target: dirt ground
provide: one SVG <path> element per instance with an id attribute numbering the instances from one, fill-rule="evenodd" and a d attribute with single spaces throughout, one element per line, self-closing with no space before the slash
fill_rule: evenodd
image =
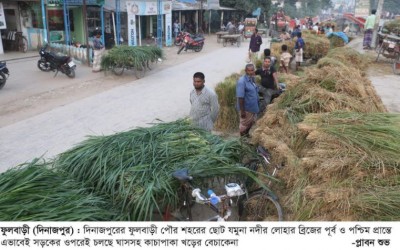
<path id="1" fill-rule="evenodd" d="M 122 76 L 115 76 L 111 72 L 97 73 L 92 73 L 91 68 L 86 65 L 78 65 L 78 70 L 76 79 L 70 80 L 60 73 L 56 78 L 52 77 L 52 73 L 46 73 L 45 79 L 35 77 L 37 72 L 17 77 L 18 69 L 25 68 L 32 70 L 38 71 L 35 64 L 39 58 L 34 58 L 11 61 L 7 63 L 11 73 L 6 85 L 0 94 L 0 128 L 53 109 L 102 92 L 118 86 L 126 84 L 136 80 L 136 78 L 133 71 L 125 71 Z M 150 75 L 167 68 L 171 66 L 177 65 L 192 59 L 197 56 L 209 53 L 222 48 L 222 44 L 217 42 L 216 35 L 205 35 L 205 45 L 202 51 L 198 53 L 191 51 L 186 52 L 182 51 L 179 55 L 176 53 L 179 47 L 175 46 L 169 47 L 164 47 L 164 60 L 151 66 L 152 70 L 146 72 L 146 75 Z M 35 87 L 31 87 L 32 82 L 39 84 Z M 18 89 L 18 83 L 12 81 L 18 81 L 21 83 Z"/>

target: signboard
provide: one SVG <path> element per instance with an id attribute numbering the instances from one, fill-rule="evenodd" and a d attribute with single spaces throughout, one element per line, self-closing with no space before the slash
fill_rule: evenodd
<path id="1" fill-rule="evenodd" d="M 100 5 L 104 4 L 104 1 L 100 0 L 86 0 L 86 4 L 89 5 Z M 83 5 L 83 0 L 66 0 L 67 4 L 72 5 Z M 54 5 L 63 5 L 64 0 L 47 0 L 47 4 Z"/>
<path id="2" fill-rule="evenodd" d="M 126 4 L 128 14 L 131 13 L 131 14 L 143 16 L 144 15 L 156 15 L 158 14 L 157 9 L 157 1 L 127 1 Z M 171 13 L 172 9 L 172 5 L 171 1 L 163 1 L 162 4 L 161 14 L 164 14 Z"/>
<path id="3" fill-rule="evenodd" d="M 356 0 L 355 11 L 355 16 L 358 17 L 365 17 L 369 16 L 370 12 L 370 1 L 368 0 Z"/>
<path id="4" fill-rule="evenodd" d="M 138 46 L 137 39 L 136 15 L 142 16 L 151 15 L 158 15 L 157 1 L 127 1 L 126 5 L 128 17 L 128 42 L 129 46 Z M 172 45 L 172 1 L 162 1 L 162 7 L 160 11 L 161 14 L 165 14 L 165 27 L 164 31 L 166 44 L 168 47 Z"/>
<path id="5" fill-rule="evenodd" d="M 0 29 L 6 29 L 6 24 L 4 10 L 3 5 L 0 1 Z"/>

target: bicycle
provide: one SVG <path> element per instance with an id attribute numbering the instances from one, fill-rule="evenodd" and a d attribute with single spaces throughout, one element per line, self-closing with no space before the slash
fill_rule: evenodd
<path id="1" fill-rule="evenodd" d="M 265 189 L 261 187 L 257 187 L 251 191 L 251 189 L 254 184 L 247 180 L 246 185 L 250 191 L 249 192 L 249 196 L 244 200 L 241 208 L 242 210 L 240 213 L 240 219 L 244 221 L 283 221 L 283 211 L 281 206 L 278 201 L 278 197 L 270 190 Z M 271 156 L 269 152 L 264 148 L 262 146 L 258 146 L 257 149 L 258 159 L 254 159 L 247 163 L 247 167 L 254 171 L 259 171 L 261 167 L 261 169 L 269 178 L 267 185 L 269 188 L 271 185 L 271 180 L 275 177 L 278 170 L 283 167 L 280 165 L 276 165 L 271 173 L 269 173 L 268 168 L 271 164 L 270 162 Z"/>
<path id="2" fill-rule="evenodd" d="M 248 192 L 248 188 L 251 188 L 255 185 L 248 179 L 243 179 L 237 178 L 235 183 L 229 183 L 225 185 L 226 194 L 216 196 L 212 190 L 208 190 L 209 198 L 204 196 L 199 189 L 192 186 L 193 178 L 187 169 L 181 169 L 173 172 L 173 177 L 181 182 L 181 189 L 178 197 L 182 197 L 177 210 L 172 214 L 177 220 L 189 221 L 193 221 L 192 207 L 195 203 L 206 205 L 218 215 L 205 219 L 208 221 L 227 221 L 232 214 L 232 208 L 235 203 L 238 209 L 238 219 L 241 221 L 263 221 L 267 220 L 272 221 L 283 221 L 283 211 L 278 201 L 277 197 L 273 192 L 262 187 L 257 187 Z M 258 145 L 257 152 L 259 158 L 251 160 L 246 166 L 256 172 L 261 166 L 265 172 L 270 163 L 270 154 L 262 147 Z M 276 166 L 271 174 L 267 174 L 269 181 L 266 185 L 270 186 L 271 182 L 280 166 Z"/>
<path id="3" fill-rule="evenodd" d="M 209 198 L 205 197 L 201 192 L 201 188 L 196 188 L 192 185 L 193 177 L 189 175 L 189 171 L 186 169 L 176 170 L 172 175 L 175 178 L 181 182 L 181 192 L 180 194 L 182 198 L 177 210 L 172 214 L 177 220 L 184 221 L 193 221 L 192 207 L 195 203 L 208 206 L 212 210 L 217 214 L 205 220 L 208 221 L 227 221 L 232 214 L 231 208 L 233 204 L 232 198 L 237 197 L 244 195 L 245 193 L 240 185 L 236 183 L 229 183 L 225 185 L 226 194 L 220 195 L 216 195 L 212 190 L 208 190 Z"/>
<path id="4" fill-rule="evenodd" d="M 16 32 L 15 34 L 15 38 L 13 46 L 14 48 L 14 50 L 24 52 L 22 53 L 26 53 L 28 49 L 28 42 L 25 36 L 24 37 L 22 32 Z"/>

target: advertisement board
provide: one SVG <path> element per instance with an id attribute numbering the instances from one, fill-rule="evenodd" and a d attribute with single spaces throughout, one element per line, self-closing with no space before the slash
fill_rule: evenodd
<path id="1" fill-rule="evenodd" d="M 0 29 L 6 29 L 6 24 L 4 10 L 3 5 L 0 1 Z"/>
<path id="2" fill-rule="evenodd" d="M 370 1 L 368 0 L 356 0 L 355 11 L 355 16 L 358 17 L 367 17 L 370 13 Z"/>

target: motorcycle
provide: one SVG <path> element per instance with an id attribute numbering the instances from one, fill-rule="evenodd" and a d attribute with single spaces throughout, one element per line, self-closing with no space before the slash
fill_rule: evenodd
<path id="1" fill-rule="evenodd" d="M 188 49 L 194 50 L 196 52 L 200 52 L 202 49 L 204 45 L 204 42 L 205 38 L 201 36 L 191 36 L 188 32 L 185 36 L 180 48 L 177 53 L 178 55 L 184 48 L 186 52 L 187 48 Z"/>
<path id="2" fill-rule="evenodd" d="M 57 56 L 55 53 L 46 51 L 47 47 L 47 45 L 40 49 L 39 53 L 41 57 L 38 61 L 37 65 L 40 70 L 46 72 L 52 71 L 56 71 L 55 75 L 54 76 L 55 78 L 59 71 L 60 71 L 65 74 L 70 78 L 74 78 L 75 76 L 75 71 L 76 65 L 73 61 L 69 56 Z"/>
<path id="3" fill-rule="evenodd" d="M 179 46 L 181 46 L 182 42 L 183 42 L 184 38 L 186 32 L 182 31 L 180 32 L 179 32 L 175 38 L 174 43 L 174 45 Z"/>
<path id="4" fill-rule="evenodd" d="M 9 71 L 6 65 L 6 62 L 0 62 L 0 89 L 1 89 L 5 86 L 7 78 L 9 77 Z"/>

